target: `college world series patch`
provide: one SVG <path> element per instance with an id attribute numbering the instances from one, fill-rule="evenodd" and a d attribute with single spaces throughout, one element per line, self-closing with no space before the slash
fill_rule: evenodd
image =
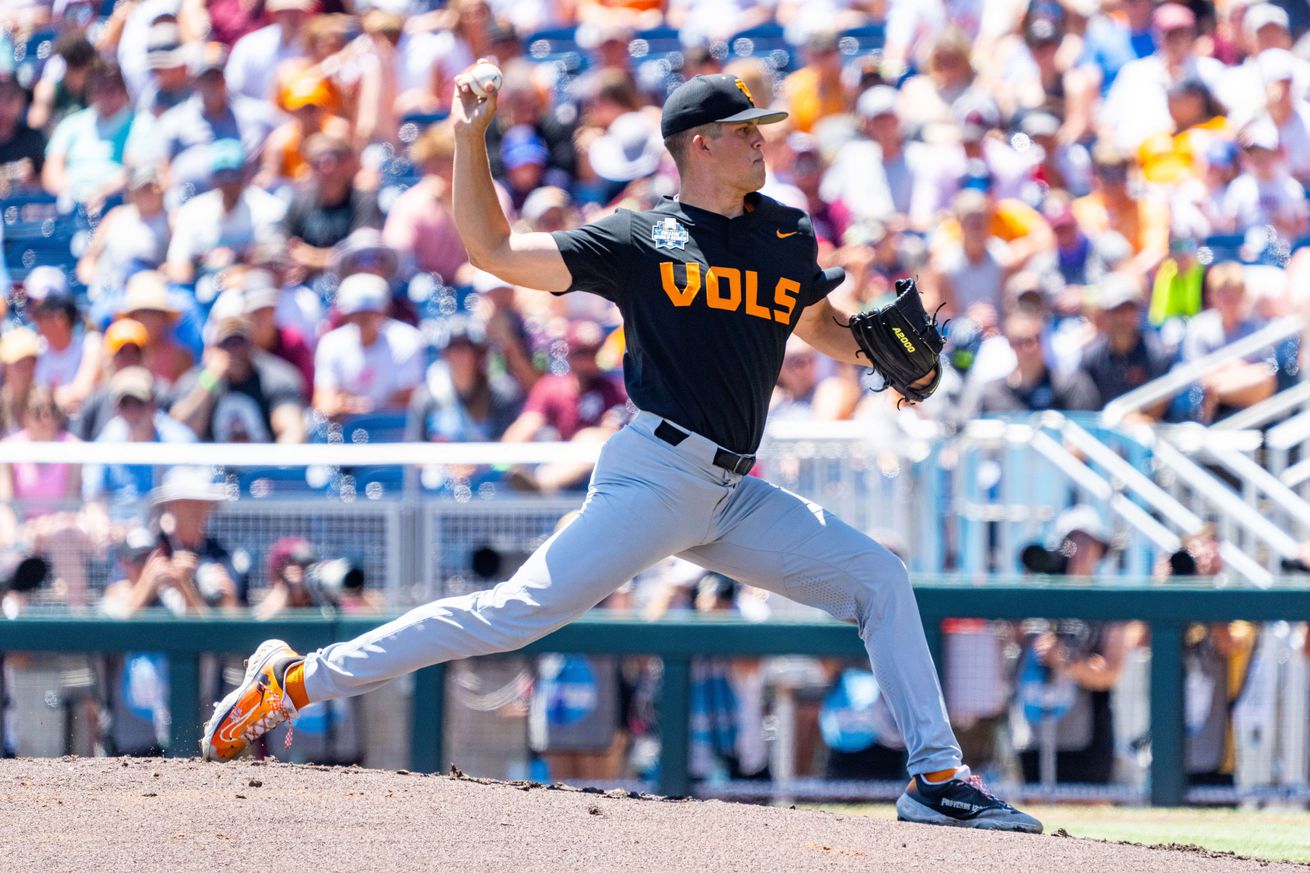
<path id="1" fill-rule="evenodd" d="M 652 226 L 652 238 L 657 248 L 662 247 L 673 249 L 685 249 L 685 245 L 689 239 L 689 235 L 686 229 L 672 217 L 667 217 Z"/>

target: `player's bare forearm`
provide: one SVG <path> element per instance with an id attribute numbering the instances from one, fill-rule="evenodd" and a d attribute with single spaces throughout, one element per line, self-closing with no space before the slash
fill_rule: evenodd
<path id="1" fill-rule="evenodd" d="M 852 332 L 844 326 L 851 315 L 832 305 L 826 298 L 804 309 L 796 325 L 795 333 L 816 350 L 841 362 L 869 366 L 870 362 L 861 352 Z"/>
<path id="2" fill-rule="evenodd" d="M 455 132 L 455 146 L 452 193 L 454 218 L 458 232 L 473 265 L 516 285 L 550 291 L 564 291 L 573 280 L 553 238 L 547 233 L 514 234 L 500 205 L 492 179 L 484 135 L 495 113 L 496 94 L 480 100 L 473 93 L 462 73 L 456 80 L 456 91 L 452 114 Z"/>

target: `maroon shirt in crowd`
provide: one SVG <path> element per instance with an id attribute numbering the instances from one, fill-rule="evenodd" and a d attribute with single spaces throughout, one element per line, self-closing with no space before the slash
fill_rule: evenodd
<path id="1" fill-rule="evenodd" d="M 627 399 L 623 388 L 614 380 L 602 377 L 591 383 L 580 391 L 576 378 L 569 375 L 549 375 L 538 380 L 531 390 L 525 404 L 524 411 L 539 413 L 544 417 L 546 425 L 558 432 L 560 441 L 571 440 L 580 430 L 599 425 L 610 410 L 624 406 Z"/>

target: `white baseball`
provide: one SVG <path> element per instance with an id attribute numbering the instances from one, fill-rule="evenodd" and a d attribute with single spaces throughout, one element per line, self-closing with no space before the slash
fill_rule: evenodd
<path id="1" fill-rule="evenodd" d="M 485 99 L 492 92 L 499 92 L 503 79 L 500 69 L 490 62 L 483 61 L 474 65 L 467 75 L 470 88 L 477 97 Z"/>

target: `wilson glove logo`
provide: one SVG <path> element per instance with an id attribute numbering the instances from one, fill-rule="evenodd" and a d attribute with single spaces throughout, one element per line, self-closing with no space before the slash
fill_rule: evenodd
<path id="1" fill-rule="evenodd" d="M 910 340 L 899 327 L 893 327 L 892 329 L 894 334 L 899 340 L 908 353 L 916 353 L 916 348 Z"/>

